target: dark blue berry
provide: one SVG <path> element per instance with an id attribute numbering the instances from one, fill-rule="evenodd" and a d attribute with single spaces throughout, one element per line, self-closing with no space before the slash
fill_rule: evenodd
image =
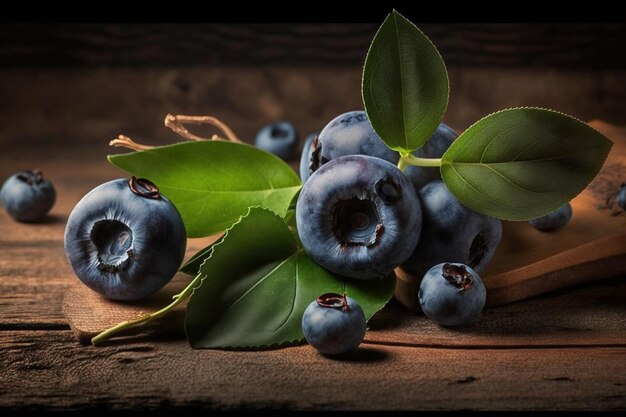
<path id="1" fill-rule="evenodd" d="M 424 158 L 441 158 L 445 152 L 456 139 L 458 135 L 454 130 L 444 123 L 440 123 L 434 134 L 429 139 L 421 148 L 413 152 L 413 155 Z M 409 165 L 404 172 L 411 180 L 417 193 L 424 185 L 430 182 L 441 179 L 440 170 L 437 168 L 424 167 Z"/>
<path id="2" fill-rule="evenodd" d="M 65 250 L 69 263 L 80 280 L 91 289 L 110 299 L 123 300 L 137 300 L 149 296 L 167 284 L 176 273 L 182 262 L 186 246 L 186 234 L 183 222 L 176 208 L 168 199 L 161 195 L 151 182 L 133 177 L 130 181 L 126 179 L 113 180 L 94 188 L 79 201 L 69 216 L 65 232 Z"/>
<path id="3" fill-rule="evenodd" d="M 356 278 L 378 278 L 388 275 L 411 254 L 419 237 L 422 221 L 419 201 L 410 182 L 396 166 L 382 159 L 363 155 L 351 155 L 336 158 L 324 165 L 313 174 L 304 185 L 297 202 L 296 215 L 298 233 L 304 248 L 311 257 L 322 266 L 338 274 Z"/>
<path id="4" fill-rule="evenodd" d="M 318 136 L 317 134 L 309 134 L 305 140 L 302 151 L 301 156 L 299 168 L 300 177 L 302 182 L 304 184 L 311 174 L 310 170 L 310 166 L 312 162 L 311 159 L 313 153 L 314 147 L 314 142 Z"/>
<path id="5" fill-rule="evenodd" d="M 476 319 L 483 309 L 486 301 L 486 289 L 478 273 L 468 266 L 460 263 L 442 263 L 432 267 L 424 276 L 421 282 L 419 292 L 419 301 L 423 311 L 427 317 L 441 325 L 448 326 L 459 326 L 468 325 Z"/>
<path id="6" fill-rule="evenodd" d="M 357 302 L 353 298 L 332 293 L 328 293 L 319 297 L 308 305 L 302 317 L 302 329 L 307 342 L 321 353 L 329 355 L 345 354 L 355 350 L 363 340 L 366 330 L 366 321 L 363 311 Z"/>
<path id="7" fill-rule="evenodd" d="M 412 254 L 401 267 L 415 277 L 421 277 L 434 265 L 444 262 L 456 262 L 468 265 L 479 272 L 485 267 L 492 257 L 501 238 L 502 232 L 502 225 L 500 220 L 480 214 L 471 210 L 460 203 L 447 188 L 442 180 L 437 180 L 429 183 L 419 191 L 423 221 L 421 236 Z"/>
<path id="8" fill-rule="evenodd" d="M 318 140 L 313 150 L 309 173 L 313 173 L 322 166 L 330 161 L 342 156 L 351 155 L 366 155 L 380 158 L 396 165 L 400 157 L 398 153 L 390 149 L 386 145 L 374 130 L 364 111 L 352 111 L 340 115 L 329 122 L 322 130 L 319 135 Z"/>
<path id="9" fill-rule="evenodd" d="M 285 160 L 291 160 L 295 159 L 297 153 L 298 139 L 298 135 L 296 129 L 291 123 L 284 121 L 271 123 L 260 129 L 255 138 L 255 146 L 274 154 L 279 157 Z"/>
<path id="10" fill-rule="evenodd" d="M 5 209 L 13 219 L 25 222 L 30 222 L 41 220 L 50 210 L 54 204 L 56 199 L 56 193 L 52 183 L 44 178 L 41 171 L 34 170 L 32 171 L 24 171 L 14 174 L 7 179 L 0 190 L 0 199 Z"/>
<path id="11" fill-rule="evenodd" d="M 551 231 L 556 230 L 564 226 L 568 223 L 572 216 L 572 208 L 570 203 L 566 203 L 566 204 L 548 214 L 534 219 L 529 221 L 530 224 L 537 229 L 543 231 Z"/>
<path id="12" fill-rule="evenodd" d="M 619 191 L 618 192 L 616 198 L 616 202 L 619 207 L 623 210 L 626 210 L 626 184 L 622 184 Z"/>

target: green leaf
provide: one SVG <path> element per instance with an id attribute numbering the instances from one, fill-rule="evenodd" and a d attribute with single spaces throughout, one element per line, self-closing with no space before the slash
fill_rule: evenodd
<path id="1" fill-rule="evenodd" d="M 305 252 L 297 247 L 295 238 L 282 219 L 271 212 L 260 208 L 251 208 L 248 214 L 228 230 L 220 242 L 214 246 L 211 255 L 200 268 L 200 274 L 204 277 L 200 285 L 195 289 L 187 307 L 186 326 L 187 338 L 193 348 L 266 348 L 302 342 L 301 318 L 305 308 L 318 296 L 327 292 L 345 293 L 357 300 L 362 307 L 368 319 L 385 305 L 392 295 L 394 279 L 351 281 L 344 280 L 327 271 L 310 259 Z"/>
<path id="2" fill-rule="evenodd" d="M 210 258 L 213 250 L 213 247 L 221 242 L 221 240 L 218 240 L 194 254 L 180 269 L 179 271 L 189 275 L 196 276 L 199 272 L 200 268 L 202 264 L 206 259 Z"/>
<path id="3" fill-rule="evenodd" d="M 366 58 L 363 72 L 362 89 L 363 102 L 370 121 L 376 132 L 389 147 L 401 153 L 408 153 L 421 147 L 431 136 L 441 121 L 447 108 L 449 91 L 449 82 L 445 65 L 438 51 L 429 39 L 413 24 L 394 10 L 385 20 L 376 34 L 371 44 Z"/>
<path id="4" fill-rule="evenodd" d="M 612 142 L 590 126 L 574 118 L 554 111 L 535 108 L 515 108 L 501 111 L 490 115 L 477 122 L 460 135 L 442 157 L 442 177 L 450 191 L 466 206 L 480 213 L 507 220 L 527 220 L 544 215 L 560 207 L 581 192 L 600 170 L 612 146 Z"/>
<path id="5" fill-rule="evenodd" d="M 285 215 L 292 199 L 301 187 L 301 182 L 292 168 L 279 158 L 269 153 L 249 145 L 216 140 L 210 141 L 186 142 L 122 155 L 111 155 L 107 158 L 114 165 L 138 177 L 144 177 L 155 183 L 163 194 L 173 202 L 182 216 L 189 237 L 201 237 L 221 232 L 229 227 L 252 206 L 261 206 L 269 209 L 281 216 Z"/>

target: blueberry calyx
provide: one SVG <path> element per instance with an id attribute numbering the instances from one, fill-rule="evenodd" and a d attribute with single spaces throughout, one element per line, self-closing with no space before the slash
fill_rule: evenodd
<path id="1" fill-rule="evenodd" d="M 381 199 L 386 203 L 393 203 L 399 199 L 402 195 L 402 191 L 399 185 L 393 178 L 389 177 L 385 177 L 377 181 L 375 185 L 376 192 Z"/>
<path id="2" fill-rule="evenodd" d="M 331 210 L 331 217 L 333 221 L 333 231 L 338 241 L 341 246 L 363 246 L 370 247 L 377 243 L 381 234 L 384 230 L 384 226 L 380 222 L 380 217 L 375 204 L 369 200 L 354 198 L 355 199 L 343 200 L 336 203 Z"/>
<path id="3" fill-rule="evenodd" d="M 137 178 L 134 176 L 132 176 L 129 181 L 129 188 L 133 193 L 142 197 L 154 199 L 159 199 L 160 195 L 158 187 L 152 182 L 147 179 L 143 178 Z"/>
<path id="4" fill-rule="evenodd" d="M 44 178 L 43 176 L 43 172 L 39 170 L 32 170 L 27 171 L 23 171 L 17 175 L 17 179 L 21 180 L 29 185 L 38 184 L 42 182 Z"/>
<path id="5" fill-rule="evenodd" d="M 473 268 L 480 264 L 484 256 L 488 249 L 488 243 L 483 234 L 481 233 L 474 238 L 470 246 L 468 260 L 468 265 Z"/>
<path id="6" fill-rule="evenodd" d="M 313 173 L 323 165 L 329 161 L 325 157 L 321 156 L 322 148 L 322 143 L 320 139 L 318 134 L 310 145 L 312 149 L 310 158 L 309 163 L 309 174 Z"/>
<path id="7" fill-rule="evenodd" d="M 316 301 L 321 307 L 339 309 L 345 311 L 349 311 L 350 309 L 345 293 L 342 295 L 335 293 L 326 293 L 317 297 Z"/>
<path id="8" fill-rule="evenodd" d="M 459 291 L 463 291 L 469 289 L 472 285 L 473 281 L 471 273 L 463 266 L 446 263 L 442 269 L 442 276 L 451 284 L 456 287 Z"/>

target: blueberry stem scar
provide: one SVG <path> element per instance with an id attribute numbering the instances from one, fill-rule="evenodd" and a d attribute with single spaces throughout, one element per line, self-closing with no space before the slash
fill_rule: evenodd
<path id="1" fill-rule="evenodd" d="M 334 293 L 326 293 L 319 296 L 316 300 L 317 304 L 323 307 L 341 309 L 345 311 L 349 311 L 350 309 L 345 292 L 342 295 Z"/>
<path id="2" fill-rule="evenodd" d="M 464 266 L 447 263 L 442 267 L 442 275 L 448 282 L 456 287 L 459 291 L 463 291 L 468 289 L 472 286 L 473 280 L 471 275 Z"/>
<path id="3" fill-rule="evenodd" d="M 177 115 L 167 114 L 164 121 L 165 126 L 169 128 L 183 138 L 191 140 L 207 140 L 220 139 L 215 135 L 211 138 L 204 138 L 193 134 L 184 127 L 183 123 L 187 123 L 199 125 L 207 124 L 216 127 L 221 130 L 229 141 L 240 143 L 242 142 L 228 125 L 217 118 L 212 116 L 201 116 Z"/>
<path id="4" fill-rule="evenodd" d="M 43 172 L 39 170 L 33 170 L 31 171 L 26 171 L 17 175 L 17 178 L 22 181 L 25 182 L 29 185 L 38 184 L 42 182 L 44 178 L 43 176 Z"/>
<path id="5" fill-rule="evenodd" d="M 398 168 L 403 171 L 406 167 L 408 165 L 420 166 L 425 167 L 442 167 L 442 158 L 425 158 L 417 157 L 411 154 L 410 154 L 406 156 L 401 156 L 398 164 Z"/>
<path id="6" fill-rule="evenodd" d="M 173 300 L 170 304 L 159 310 L 153 313 L 146 313 L 135 319 L 122 322 L 103 331 L 91 339 L 91 343 L 95 346 L 99 343 L 124 330 L 146 324 L 165 315 L 192 294 L 194 288 L 199 284 L 203 277 L 203 275 L 199 274 L 179 293 L 173 296 Z"/>
<path id="7" fill-rule="evenodd" d="M 153 199 L 159 199 L 160 195 L 158 187 L 150 181 L 144 178 L 137 178 L 134 176 L 132 176 L 129 181 L 129 188 L 133 193 L 142 197 Z"/>

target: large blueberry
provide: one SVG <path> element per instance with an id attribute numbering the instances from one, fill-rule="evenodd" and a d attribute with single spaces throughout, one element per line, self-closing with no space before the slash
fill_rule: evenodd
<path id="1" fill-rule="evenodd" d="M 326 125 L 319 134 L 318 139 L 313 142 L 313 151 L 308 173 L 312 173 L 328 162 L 339 157 L 349 155 L 367 155 L 380 158 L 394 164 L 399 161 L 399 154 L 386 146 L 386 145 L 374 130 L 365 111 L 350 111 L 337 116 Z"/>
<path id="2" fill-rule="evenodd" d="M 413 253 L 401 267 L 415 277 L 421 277 L 434 265 L 444 262 L 458 262 L 468 265 L 479 272 L 485 267 L 492 257 L 501 238 L 502 228 L 500 220 L 477 213 L 462 205 L 450 192 L 442 181 L 438 180 L 429 183 L 421 189 L 418 194 L 420 199 L 423 222 L 421 237 Z"/>
<path id="3" fill-rule="evenodd" d="M 304 185 L 299 196 L 296 209 L 297 228 L 303 247 L 316 262 L 337 274 L 364 279 L 383 277 L 390 273 L 411 254 L 419 238 L 422 221 L 419 201 L 410 182 L 396 166 L 379 158 L 362 155 L 350 155 L 336 158 L 324 165 L 312 175 Z"/>
<path id="4" fill-rule="evenodd" d="M 444 326 L 459 326 L 468 325 L 476 319 L 483 309 L 486 301 L 486 289 L 478 273 L 469 266 L 458 263 L 442 263 L 432 267 L 424 276 L 421 282 L 418 296 L 423 312 L 432 320 Z"/>
<path id="5" fill-rule="evenodd" d="M 616 196 L 616 202 L 619 207 L 623 210 L 626 210 L 626 184 L 622 184 Z"/>
<path id="6" fill-rule="evenodd" d="M 300 176 L 302 183 L 306 182 L 306 181 L 310 175 L 309 167 L 311 162 L 311 157 L 314 149 L 312 145 L 314 140 L 319 136 L 315 133 L 307 136 L 307 138 L 305 139 L 301 154 L 299 169 Z"/>
<path id="7" fill-rule="evenodd" d="M 166 198 L 158 193 L 158 189 L 150 181 L 134 178 L 130 179 L 118 179 L 103 184 L 93 189 L 80 200 L 69 216 L 65 232 L 65 250 L 69 263 L 80 280 L 90 288 L 108 298 L 119 300 L 135 300 L 144 298 L 154 293 L 170 281 L 182 263 L 186 247 L 186 231 L 182 220 L 175 206 Z"/>
<path id="8" fill-rule="evenodd" d="M 456 139 L 458 135 L 454 130 L 444 123 L 440 123 L 435 132 L 421 148 L 413 152 L 413 155 L 424 158 L 441 158 L 445 152 Z M 415 188 L 416 192 L 429 182 L 441 179 L 440 171 L 436 168 L 431 168 L 409 165 L 404 172 L 411 180 Z"/>
<path id="9" fill-rule="evenodd" d="M 291 160 L 295 158 L 297 153 L 298 137 L 296 129 L 290 122 L 285 121 L 281 121 L 268 124 L 260 129 L 255 138 L 255 146 L 274 154 L 285 160 Z"/>
<path id="10" fill-rule="evenodd" d="M 539 230 L 544 231 L 551 231 L 556 230 L 564 226 L 568 223 L 572 216 L 573 211 L 570 203 L 566 203 L 566 204 L 555 210 L 543 216 L 530 220 L 529 223 L 534 227 Z"/>
<path id="11" fill-rule="evenodd" d="M 366 330 L 366 322 L 363 310 L 355 300 L 344 295 L 329 293 L 320 296 L 308 305 L 302 317 L 302 329 L 307 342 L 321 353 L 331 355 L 343 354 L 355 350 L 363 340 Z"/>
<path id="12" fill-rule="evenodd" d="M 30 222 L 40 220 L 47 214 L 54 204 L 56 197 L 56 193 L 52 183 L 44 178 L 42 172 L 37 170 L 31 171 L 24 171 L 14 174 L 7 179 L 0 190 L 0 199 L 5 209 L 13 219 L 25 222 Z"/>

